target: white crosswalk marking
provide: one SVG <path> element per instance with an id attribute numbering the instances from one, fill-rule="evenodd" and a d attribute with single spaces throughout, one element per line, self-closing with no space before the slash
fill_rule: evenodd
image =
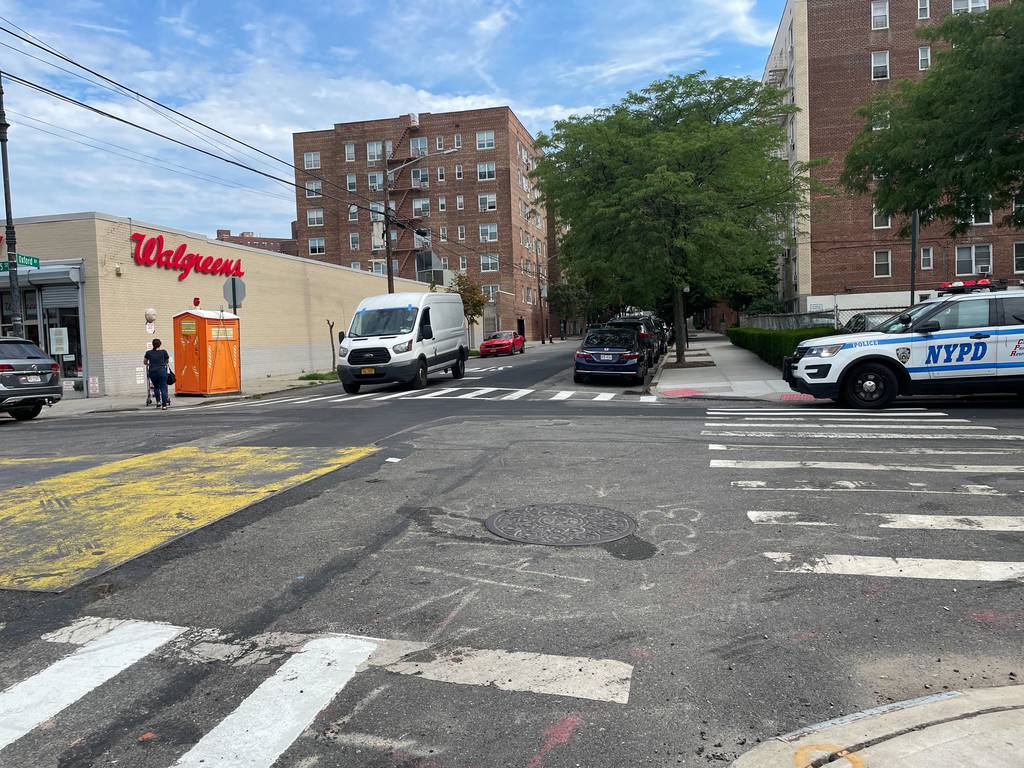
<path id="1" fill-rule="evenodd" d="M 781 572 L 890 577 L 921 579 L 990 581 L 1004 581 L 1024 578 L 1024 562 L 999 562 L 941 559 L 883 557 L 835 554 L 822 555 L 807 562 L 800 562 L 795 554 L 784 552 L 764 552 L 764 556 L 781 566 Z"/>
<path id="2" fill-rule="evenodd" d="M 337 397 L 329 401 L 331 402 L 348 402 L 359 399 L 371 397 L 377 393 L 363 393 L 361 394 L 347 394 L 341 397 Z"/>
<path id="3" fill-rule="evenodd" d="M 531 394 L 536 390 L 530 389 L 521 389 L 499 398 L 501 400 L 507 401 L 518 400 Z"/>
<path id="4" fill-rule="evenodd" d="M 901 423 L 897 424 L 877 422 L 843 422 L 817 423 L 793 422 L 787 423 L 759 422 L 740 422 L 736 423 L 720 422 L 706 422 L 705 427 L 725 428 L 735 426 L 746 428 L 764 427 L 774 429 L 799 429 L 818 428 L 835 430 L 842 428 L 854 427 L 861 431 L 890 429 L 911 430 L 933 430 L 938 429 L 964 431 L 995 431 L 997 427 L 983 426 L 969 426 L 944 424 L 940 425 L 930 424 L 926 425 Z"/>
<path id="5" fill-rule="evenodd" d="M 550 400 L 555 401 L 568 400 L 575 394 L 574 391 L 560 391 L 550 398 Z"/>
<path id="6" fill-rule="evenodd" d="M 387 394 L 376 398 L 377 402 L 389 400 L 398 398 L 407 397 L 413 394 L 419 390 L 409 390 L 407 391 L 402 391 L 395 393 Z"/>
<path id="7" fill-rule="evenodd" d="M 609 401 L 615 398 L 615 393 L 600 393 L 593 398 L 594 401 Z"/>
<path id="8" fill-rule="evenodd" d="M 12 686 L 0 694 L 0 749 L 4 748 L 71 705 L 92 690 L 120 673 L 183 632 L 185 628 L 150 622 L 132 621 L 123 623 L 91 640 L 71 654 L 24 681 Z"/>
<path id="9" fill-rule="evenodd" d="M 706 429 L 701 432 L 701 436 L 719 437 L 770 438 L 776 439 L 780 438 L 810 440 L 862 439 L 871 440 L 950 440 L 950 435 L 938 433 L 930 433 L 916 434 L 897 432 L 869 431 L 836 431 L 834 427 L 830 432 L 788 432 L 717 430 Z M 1024 435 L 982 433 L 984 434 L 956 434 L 956 440 L 974 440 L 1019 442 L 1024 440 Z"/>
<path id="10" fill-rule="evenodd" d="M 773 452 L 828 453 L 836 453 L 833 447 L 810 446 L 795 444 L 728 444 L 710 443 L 708 449 L 714 451 L 738 451 L 765 450 Z M 911 447 L 900 447 L 900 455 L 907 455 L 1000 456 L 1010 453 L 1021 453 L 1018 449 L 1008 448 L 997 450 L 978 450 Z M 870 455 L 880 455 L 891 456 L 893 451 L 889 449 L 876 450 L 843 448 L 842 453 L 847 454 Z"/>
<path id="11" fill-rule="evenodd" d="M 944 473 L 989 474 L 1015 474 L 1024 473 L 1024 466 L 1012 466 L 995 464 L 981 465 L 896 465 L 859 462 L 799 461 L 761 460 L 722 460 L 716 459 L 710 461 L 710 468 L 761 469 L 769 470 L 788 469 L 813 469 L 862 471 Z"/>
<path id="12" fill-rule="evenodd" d="M 458 391 L 458 388 L 442 388 L 423 395 L 421 395 L 411 399 L 417 400 L 428 399 L 432 399 L 444 397 L 450 393 Z"/>
<path id="13" fill-rule="evenodd" d="M 1024 517 L 1016 516 L 992 515 L 973 516 L 969 515 L 935 515 L 863 512 L 859 516 L 871 519 L 878 518 L 877 527 L 890 529 L 913 530 L 984 531 L 995 532 L 1024 532 Z M 763 525 L 785 525 L 811 527 L 838 527 L 838 523 L 822 521 L 806 513 L 790 511 L 750 511 L 746 514 L 752 523 Z"/>
<path id="14" fill-rule="evenodd" d="M 367 640 L 344 636 L 321 638 L 308 643 L 280 667 L 233 711 L 174 764 L 180 768 L 269 768 L 346 684 L 377 646 Z"/>
<path id="15" fill-rule="evenodd" d="M 480 388 L 462 395 L 458 395 L 456 399 L 474 399 L 498 390 L 497 388 L 485 387 L 484 388 Z"/>
<path id="16" fill-rule="evenodd" d="M 333 399 L 337 396 L 333 394 L 332 395 L 320 396 L 304 399 L 300 399 L 293 402 L 296 404 L 304 404 L 324 400 Z"/>

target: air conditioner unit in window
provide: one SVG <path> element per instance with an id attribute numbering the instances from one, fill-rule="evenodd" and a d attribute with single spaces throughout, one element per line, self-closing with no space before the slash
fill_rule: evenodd
<path id="1" fill-rule="evenodd" d="M 409 114 L 410 124 L 411 127 L 419 127 L 419 114 L 414 112 Z"/>

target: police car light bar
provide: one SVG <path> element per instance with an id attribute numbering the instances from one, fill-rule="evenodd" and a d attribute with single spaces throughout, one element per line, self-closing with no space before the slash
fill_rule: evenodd
<path id="1" fill-rule="evenodd" d="M 939 283 L 939 294 L 961 294 L 987 290 L 991 291 L 1004 290 L 1008 287 L 1006 279 L 995 281 L 985 277 L 974 280 L 969 280 Z"/>

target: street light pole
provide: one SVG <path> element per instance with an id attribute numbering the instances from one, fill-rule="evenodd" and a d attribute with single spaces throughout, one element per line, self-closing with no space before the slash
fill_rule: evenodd
<path id="1" fill-rule="evenodd" d="M 542 345 L 546 343 L 546 337 L 544 325 L 544 313 L 543 300 L 541 294 L 541 285 L 542 287 L 540 264 L 539 259 L 536 263 L 537 281 L 537 298 L 540 316 L 540 333 Z"/>
<path id="2" fill-rule="evenodd" d="M 7 145 L 9 124 L 6 118 L 3 101 L 2 73 L 0 73 L 0 162 L 2 166 L 3 188 L 5 203 L 6 224 L 5 235 L 7 251 L 9 283 L 11 291 L 11 310 L 13 335 L 24 338 L 24 326 L 22 310 L 22 300 L 19 284 L 15 230 L 13 221 Z"/>
<path id="3" fill-rule="evenodd" d="M 918 248 L 920 217 L 919 211 L 915 210 L 912 218 L 911 241 L 910 278 L 910 305 L 912 308 L 915 304 L 917 261 L 918 259 Z"/>

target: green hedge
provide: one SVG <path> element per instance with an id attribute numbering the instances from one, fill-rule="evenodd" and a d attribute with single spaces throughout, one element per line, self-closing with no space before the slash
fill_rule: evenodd
<path id="1" fill-rule="evenodd" d="M 830 327 L 783 330 L 770 330 L 746 327 L 732 327 L 725 332 L 734 345 L 750 350 L 767 362 L 781 369 L 783 358 L 792 354 L 800 341 L 836 334 L 836 330 Z"/>

